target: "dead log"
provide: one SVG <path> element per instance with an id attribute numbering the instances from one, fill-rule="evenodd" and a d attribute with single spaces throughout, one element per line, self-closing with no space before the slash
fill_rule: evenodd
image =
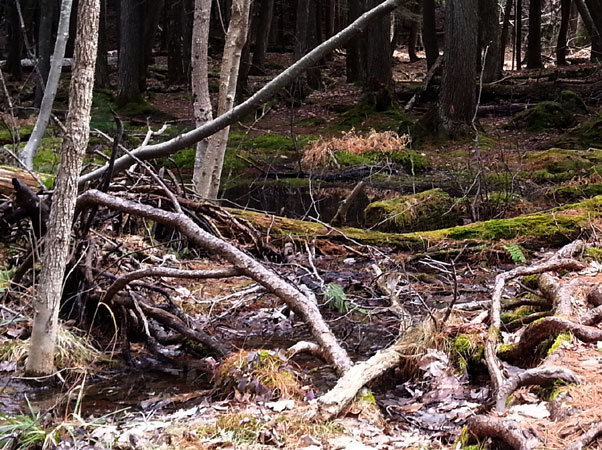
<path id="1" fill-rule="evenodd" d="M 78 200 L 78 208 L 97 205 L 102 206 L 148 219 L 173 227 L 189 238 L 193 242 L 208 251 L 228 261 L 245 275 L 251 278 L 284 301 L 308 326 L 317 343 L 324 348 L 330 362 L 341 372 L 345 372 L 352 366 L 352 362 L 347 353 L 340 345 L 324 320 L 316 304 L 305 295 L 253 258 L 229 243 L 209 234 L 201 229 L 194 221 L 183 213 L 169 212 L 143 204 L 137 203 L 95 190 L 89 190 L 80 196 Z"/>

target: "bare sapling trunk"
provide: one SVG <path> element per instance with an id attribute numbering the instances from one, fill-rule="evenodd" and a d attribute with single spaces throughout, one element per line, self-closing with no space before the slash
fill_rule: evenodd
<path id="1" fill-rule="evenodd" d="M 212 107 L 210 99 L 208 81 L 208 43 L 210 27 L 211 0 L 195 0 L 192 45 L 192 55 L 191 59 L 192 73 L 191 79 L 193 98 L 193 108 L 195 119 L 195 125 L 198 127 L 212 119 Z M 209 144 L 209 138 L 204 138 L 197 143 L 193 176 L 193 184 L 197 193 L 203 196 L 205 180 L 210 179 L 211 172 L 209 164 L 207 164 L 207 151 Z"/>
<path id="2" fill-rule="evenodd" d="M 66 125 L 67 130 L 60 153 L 60 158 L 42 261 L 42 269 L 34 302 L 35 314 L 26 370 L 29 375 L 50 375 L 54 369 L 54 355 L 58 325 L 58 316 L 64 276 L 69 253 L 70 239 L 78 188 L 78 177 L 81 171 L 89 136 L 89 127 L 96 59 L 100 4 L 100 0 L 79 0 L 78 19 L 74 57 L 74 66 L 69 95 L 69 108 Z"/>
<path id="3" fill-rule="evenodd" d="M 60 16 L 54 52 L 51 58 L 51 65 L 41 104 L 40 111 L 30 138 L 25 147 L 20 154 L 20 159 L 27 169 L 33 170 L 33 160 L 38 150 L 50 119 L 53 105 L 61 75 L 65 51 L 69 35 L 69 27 L 72 5 L 72 0 L 62 0 Z"/>
<path id="4" fill-rule="evenodd" d="M 242 52 L 247 36 L 249 25 L 249 15 L 251 0 L 233 0 L 231 17 L 226 37 L 226 42 L 222 59 L 217 114 L 222 115 L 233 109 L 236 89 Z M 229 132 L 229 125 L 219 131 L 209 139 L 209 143 L 200 173 L 196 186 L 197 191 L 201 196 L 211 199 L 217 198 L 220 183 L 223 164 Z"/>

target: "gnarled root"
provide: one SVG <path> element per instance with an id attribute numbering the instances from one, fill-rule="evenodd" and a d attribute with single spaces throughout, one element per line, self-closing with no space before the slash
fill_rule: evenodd
<path id="1" fill-rule="evenodd" d="M 566 450 L 581 450 L 593 442 L 597 438 L 602 435 L 602 424 L 598 424 L 592 428 L 583 434 L 582 434 L 580 438 L 568 446 Z"/>
<path id="2" fill-rule="evenodd" d="M 483 439 L 489 437 L 503 441 L 516 450 L 529 450 L 535 448 L 539 442 L 535 438 L 531 438 L 526 435 L 524 430 L 513 420 L 504 419 L 488 416 L 481 415 L 475 416 L 469 419 L 467 424 L 469 432 L 478 439 Z"/>

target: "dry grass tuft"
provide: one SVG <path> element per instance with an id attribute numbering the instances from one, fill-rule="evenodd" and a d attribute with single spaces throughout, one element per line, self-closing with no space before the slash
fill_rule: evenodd
<path id="1" fill-rule="evenodd" d="M 345 151 L 353 154 L 360 155 L 373 151 L 385 154 L 406 150 L 411 141 L 410 137 L 406 135 L 399 136 L 396 132 L 392 131 L 377 132 L 372 129 L 367 135 L 363 135 L 353 129 L 343 133 L 342 137 L 326 139 L 320 139 L 310 144 L 302 157 L 301 163 L 304 168 L 313 168 L 326 165 L 333 160 L 335 152 Z"/>

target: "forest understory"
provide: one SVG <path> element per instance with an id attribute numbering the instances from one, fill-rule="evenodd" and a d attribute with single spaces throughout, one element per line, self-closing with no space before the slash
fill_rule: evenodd
<path id="1" fill-rule="evenodd" d="M 75 242 L 65 281 L 53 388 L 23 375 L 33 310 L 31 299 L 39 269 L 40 236 L 47 225 L 39 202 L 46 202 L 54 177 L 62 131 L 56 123 L 45 135 L 32 172 L 0 166 L 1 219 L 0 276 L 0 444 L 4 449 L 49 448 L 241 448 L 339 449 L 466 448 L 562 449 L 601 448 L 596 440 L 602 433 L 602 288 L 602 71 L 577 55 L 570 66 L 512 72 L 498 82 L 481 85 L 473 136 L 453 141 L 430 132 L 429 115 L 437 95 L 437 82 L 419 92 L 427 72 L 425 60 L 410 62 L 405 54 L 395 53 L 395 102 L 380 112 L 362 99 L 358 87 L 344 82 L 344 62 L 336 53 L 322 70 L 326 88 L 312 94 L 299 106 L 287 91 L 232 127 L 224 164 L 219 205 L 202 200 L 189 188 L 195 156 L 192 147 L 165 159 L 138 163 L 103 187 L 95 181 L 78 197 L 74 230 Z M 145 101 L 118 110 L 110 91 L 95 91 L 86 171 L 109 160 L 114 140 L 128 151 L 150 138 L 161 142 L 193 126 L 189 92 L 185 86 L 164 87 L 165 63 L 160 56 L 151 68 Z M 249 90 L 257 90 L 289 64 L 290 54 L 273 54 L 268 58 L 268 74 L 249 78 Z M 57 97 L 58 124 L 65 111 L 69 79 L 64 80 Z M 7 91 L 25 101 L 32 94 L 31 86 L 7 83 Z M 27 138 L 35 118 L 16 115 L 20 138 Z M 111 110 L 116 109 L 126 131 L 118 140 Z M 0 129 L 0 144 L 9 145 L 13 138 Z M 403 109 L 417 92 L 420 97 L 412 108 Z"/>

